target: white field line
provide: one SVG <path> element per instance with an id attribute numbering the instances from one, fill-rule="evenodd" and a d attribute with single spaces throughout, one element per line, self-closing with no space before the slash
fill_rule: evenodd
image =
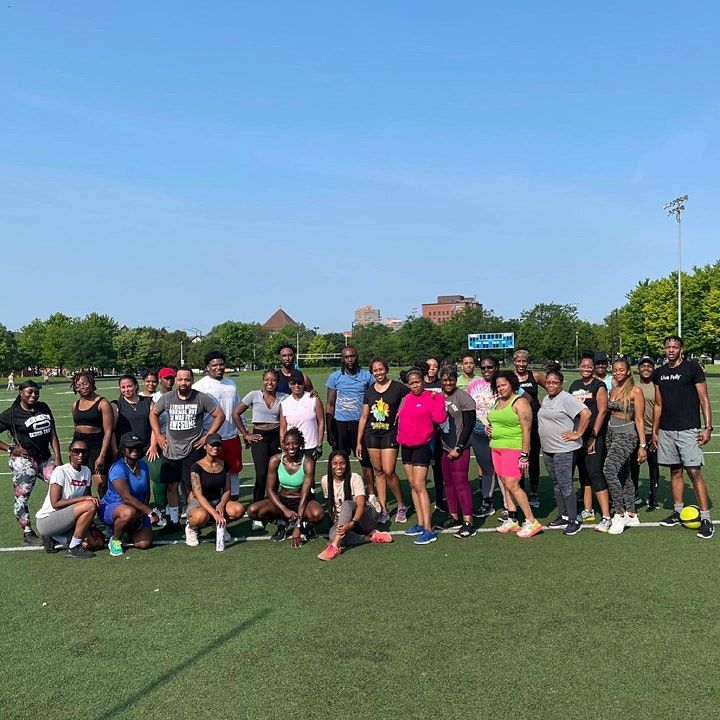
<path id="1" fill-rule="evenodd" d="M 272 539 L 271 535 L 265 535 L 261 536 L 256 536 L 238 537 L 233 539 L 232 544 L 239 543 L 261 541 L 267 541 Z M 35 551 L 43 551 L 42 547 L 17 546 L 17 547 L 0 548 L 0 553 Z M 170 545 L 185 545 L 185 540 L 158 540 L 153 542 L 153 545 L 163 546 Z M 647 522 L 630 529 L 633 530 L 638 528 L 654 528 L 661 527 L 659 522 Z M 480 528 L 476 530 L 476 534 L 486 533 L 497 533 L 497 528 Z M 404 536 L 405 530 L 388 531 L 390 535 L 397 536 Z M 215 543 L 215 538 L 202 538 L 199 542 L 208 543 Z M 437 534 L 450 534 L 457 531 L 452 530 L 446 530 L 442 531 L 437 531 Z M 594 524 L 583 524 L 583 528 L 593 529 L 598 525 Z M 544 530 L 558 535 L 563 534 L 558 530 L 548 530 L 545 527 Z M 720 520 L 714 520 L 712 525 L 720 525 Z M 322 538 L 327 538 L 328 534 L 317 535 Z M 123 547 L 133 547 L 130 542 Z"/>

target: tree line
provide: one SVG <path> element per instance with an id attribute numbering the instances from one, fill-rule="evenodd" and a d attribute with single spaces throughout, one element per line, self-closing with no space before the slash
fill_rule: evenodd
<path id="1" fill-rule="evenodd" d="M 379 323 L 354 327 L 351 343 L 358 348 L 361 362 L 366 366 L 373 356 L 383 356 L 396 365 L 431 356 L 459 359 L 467 350 L 467 334 L 483 332 L 515 332 L 515 347 L 526 346 L 537 363 L 551 358 L 571 365 L 584 349 L 603 350 L 612 356 L 622 353 L 634 358 L 659 355 L 664 337 L 677 331 L 677 274 L 656 280 L 642 280 L 627 296 L 627 304 L 610 312 L 600 324 L 580 319 L 575 305 L 541 303 L 521 313 L 520 318 L 503 318 L 487 308 L 468 308 L 438 326 L 426 318 L 410 316 L 397 332 Z M 15 333 L 0 324 L 0 371 L 26 368 L 68 370 L 90 368 L 103 372 L 137 372 L 166 365 L 179 366 L 182 358 L 186 364 L 199 368 L 207 350 L 222 348 L 231 367 L 266 367 L 275 364 L 280 343 L 299 344 L 302 364 L 339 364 L 339 360 L 302 362 L 303 355 L 339 354 L 347 341 L 341 333 L 322 334 L 302 324 L 290 325 L 272 334 L 257 323 L 227 321 L 213 327 L 203 339 L 194 339 L 185 331 L 149 327 L 123 328 L 110 316 L 93 313 L 79 319 L 56 313 L 44 320 L 35 319 Z M 686 349 L 693 355 L 717 356 L 720 345 L 720 261 L 683 274 L 683 332 Z"/>

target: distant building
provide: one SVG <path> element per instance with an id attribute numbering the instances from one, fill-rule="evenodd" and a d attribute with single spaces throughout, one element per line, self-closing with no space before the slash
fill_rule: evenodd
<path id="1" fill-rule="evenodd" d="M 366 305 L 356 309 L 355 313 L 354 324 L 359 325 L 366 325 L 372 323 L 379 323 L 381 318 L 380 311 L 379 309 L 375 309 L 372 305 Z"/>
<path id="2" fill-rule="evenodd" d="M 437 297 L 436 303 L 422 303 L 422 317 L 427 318 L 436 323 L 442 323 L 448 320 L 454 315 L 468 308 L 477 308 L 481 307 L 475 297 L 466 297 L 462 295 L 442 295 Z"/>
<path id="3" fill-rule="evenodd" d="M 396 331 L 403 326 L 404 322 L 402 319 L 389 317 L 383 321 L 383 324 L 391 329 L 391 330 Z"/>
<path id="4" fill-rule="evenodd" d="M 289 325 L 296 324 L 294 320 L 280 307 L 262 326 L 262 328 L 271 332 L 275 332 Z"/>

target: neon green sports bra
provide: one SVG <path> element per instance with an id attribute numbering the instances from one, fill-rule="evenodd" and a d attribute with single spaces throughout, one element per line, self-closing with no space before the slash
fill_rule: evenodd
<path id="1" fill-rule="evenodd" d="M 290 473 L 286 468 L 283 462 L 284 454 L 281 458 L 278 468 L 278 480 L 281 488 L 298 490 L 302 487 L 304 480 L 304 462 L 302 462 L 299 468 L 294 473 Z"/>

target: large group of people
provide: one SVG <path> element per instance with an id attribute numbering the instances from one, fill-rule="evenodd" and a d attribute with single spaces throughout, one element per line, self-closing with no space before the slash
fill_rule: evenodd
<path id="1" fill-rule="evenodd" d="M 637 381 L 627 358 L 608 359 L 603 353 L 583 353 L 578 378 L 564 391 L 564 374 L 555 366 L 533 374 L 526 349 L 514 352 L 514 370 L 501 370 L 493 356 L 480 357 L 478 375 L 474 357 L 467 355 L 458 364 L 433 358 L 416 362 L 398 381 L 390 378 L 387 360 L 375 357 L 367 370 L 359 366 L 357 349 L 348 345 L 342 352 L 342 367 L 327 378 L 325 404 L 307 376 L 295 367 L 295 348 L 284 344 L 279 350 L 279 368 L 263 372 L 261 387 L 240 398 L 234 381 L 226 378 L 224 353 L 214 350 L 205 357 L 205 375 L 196 381 L 192 369 L 166 367 L 143 376 L 143 392 L 132 374 L 119 377 L 119 397 L 110 401 L 98 395 L 92 373 L 78 372 L 71 383 L 78 398 L 72 406 L 74 432 L 64 464 L 53 415 L 33 380 L 21 383 L 16 400 L 0 416 L 0 432 L 7 431 L 12 441 L 0 443 L 0 449 L 8 452 L 15 493 L 15 515 L 26 545 L 42 545 L 49 553 L 65 543 L 67 558 L 90 558 L 106 542 L 112 557 L 124 554 L 123 540 L 142 550 L 152 546 L 154 526 L 164 532 L 184 531 L 187 546 L 198 546 L 200 533 L 209 525 L 228 542 L 227 524 L 248 515 L 254 531 L 265 531 L 268 522 L 277 526 L 272 539 L 297 547 L 316 536 L 316 526 L 328 517 L 330 541 L 318 558 L 330 561 L 351 545 L 392 542 L 388 524 L 407 524 L 412 502 L 416 521 L 403 532 L 419 546 L 435 542 L 441 529 L 462 540 L 475 535 L 475 518 L 487 518 L 499 511 L 497 533 L 529 539 L 548 529 L 560 529 L 570 537 L 592 522 L 596 531 L 617 535 L 638 524 L 638 468 L 649 463 L 648 511 L 659 507 L 659 466 L 670 467 L 673 513 L 659 524 L 678 526 L 683 505 L 683 472 L 691 479 L 700 512 L 699 538 L 713 537 L 701 447 L 711 439 L 712 417 L 703 368 L 682 356 L 682 339 L 670 335 L 663 344 L 667 362 L 657 367 L 649 356 L 639 360 Z M 552 485 L 557 514 L 545 527 L 538 519 L 541 456 Z M 251 503 L 246 507 L 238 500 L 243 441 L 251 453 L 255 476 Z M 50 484 L 44 502 L 32 524 L 27 500 L 39 478 Z M 470 480 L 471 454 L 479 471 L 479 498 L 475 503 Z M 410 497 L 405 496 L 397 472 L 398 456 L 408 481 Z M 428 480 L 431 471 L 434 480 L 435 524 Z M 332 448 L 328 460 L 322 459 L 324 438 Z M 352 454 L 359 463 L 360 473 L 351 472 Z M 577 467 L 581 493 L 575 491 L 574 473 Z M 502 504 L 496 508 L 495 485 L 501 492 Z M 601 513 L 597 523 L 594 498 Z"/>

